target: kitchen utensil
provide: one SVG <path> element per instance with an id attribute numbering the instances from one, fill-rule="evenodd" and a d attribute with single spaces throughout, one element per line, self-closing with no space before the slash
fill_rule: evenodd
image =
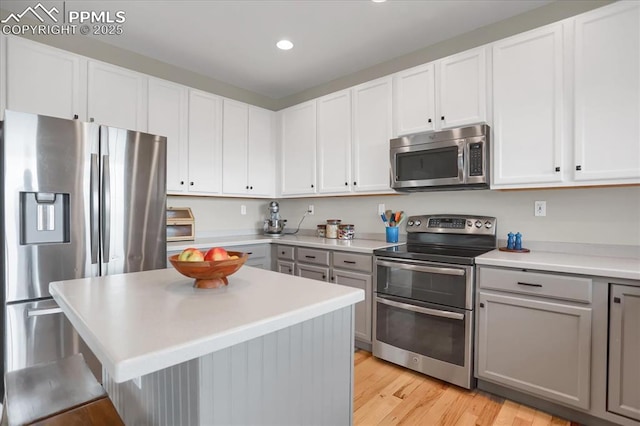
<path id="1" fill-rule="evenodd" d="M 179 273 L 190 278 L 195 278 L 194 287 L 199 288 L 218 288 L 228 285 L 228 281 L 227 277 L 231 275 L 241 268 L 248 258 L 248 254 L 240 252 L 228 251 L 228 256 L 238 256 L 234 259 L 228 259 L 216 261 L 201 261 L 197 262 L 189 261 L 182 261 L 178 260 L 178 254 L 169 257 L 170 262 Z"/>

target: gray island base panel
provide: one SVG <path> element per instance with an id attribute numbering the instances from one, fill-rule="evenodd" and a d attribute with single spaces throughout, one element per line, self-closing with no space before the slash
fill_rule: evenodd
<path id="1" fill-rule="evenodd" d="M 352 425 L 353 375 L 353 305 L 329 313 L 215 352 L 141 377 L 139 386 L 132 380 L 117 384 L 106 371 L 104 378 L 104 386 L 126 425 Z"/>

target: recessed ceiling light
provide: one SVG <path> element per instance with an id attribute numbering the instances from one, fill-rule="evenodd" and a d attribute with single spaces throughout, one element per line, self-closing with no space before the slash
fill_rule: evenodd
<path id="1" fill-rule="evenodd" d="M 276 45 L 279 49 L 284 50 L 289 50 L 293 47 L 293 43 L 291 41 L 287 40 L 279 40 Z"/>
<path id="2" fill-rule="evenodd" d="M 385 0 L 371 0 L 375 3 L 381 3 L 387 1 Z"/>

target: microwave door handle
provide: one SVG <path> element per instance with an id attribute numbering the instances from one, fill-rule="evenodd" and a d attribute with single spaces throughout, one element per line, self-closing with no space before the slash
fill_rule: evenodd
<path id="1" fill-rule="evenodd" d="M 394 268 L 411 270 L 419 272 L 424 272 L 444 275 L 463 276 L 465 275 L 465 271 L 461 269 L 441 267 L 434 267 L 417 265 L 409 264 L 404 264 L 377 260 L 376 263 L 377 265 L 390 267 Z"/>
<path id="2" fill-rule="evenodd" d="M 461 183 L 467 183 L 467 173 L 465 161 L 469 154 L 468 149 L 468 144 L 463 140 L 459 146 L 458 161 L 458 178 Z"/>
<path id="3" fill-rule="evenodd" d="M 464 320 L 464 314 L 453 312 L 421 307 L 412 305 L 389 300 L 378 297 L 376 297 L 376 302 L 380 303 L 394 307 L 428 315 L 433 316 L 457 320 Z"/>

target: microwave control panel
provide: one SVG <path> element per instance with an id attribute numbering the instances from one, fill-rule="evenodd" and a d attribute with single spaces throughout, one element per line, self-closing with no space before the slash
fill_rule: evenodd
<path id="1" fill-rule="evenodd" d="M 481 142 L 469 143 L 469 176 L 483 176 L 483 143 Z"/>

